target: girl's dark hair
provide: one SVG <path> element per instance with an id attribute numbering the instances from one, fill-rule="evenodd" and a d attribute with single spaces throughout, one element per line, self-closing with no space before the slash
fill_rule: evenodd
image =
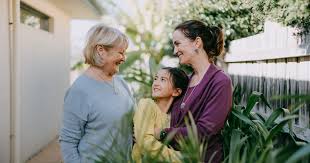
<path id="1" fill-rule="evenodd" d="M 168 67 L 163 67 L 165 68 L 161 68 L 168 71 L 170 75 L 172 83 L 174 88 L 180 88 L 182 91 L 181 95 L 177 97 L 177 98 L 182 96 L 186 91 L 187 87 L 189 83 L 189 77 L 187 75 L 182 69 L 178 68 Z"/>
<path id="2" fill-rule="evenodd" d="M 188 20 L 178 25 L 175 29 L 176 30 L 180 30 L 185 36 L 191 40 L 195 40 L 198 36 L 199 37 L 201 38 L 203 43 L 203 47 L 207 54 L 210 60 L 208 61 L 212 62 L 215 57 L 220 55 L 223 53 L 224 47 L 224 35 L 222 29 L 216 26 L 208 26 L 204 23 L 200 21 L 196 20 Z"/>

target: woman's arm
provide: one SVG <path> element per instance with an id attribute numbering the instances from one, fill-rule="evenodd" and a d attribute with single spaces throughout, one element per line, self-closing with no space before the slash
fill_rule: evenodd
<path id="1" fill-rule="evenodd" d="M 69 90 L 65 97 L 64 104 L 63 125 L 60 131 L 59 141 L 60 141 L 61 150 L 63 158 L 65 163 L 80 163 L 81 159 L 80 154 L 78 150 L 78 145 L 84 133 L 84 127 L 87 121 L 87 113 L 84 111 L 88 109 L 88 108 L 87 104 L 85 100 L 86 98 L 80 93 L 82 92 L 75 91 L 71 91 Z"/>
<path id="2" fill-rule="evenodd" d="M 199 116 L 198 120 L 195 121 L 197 128 L 199 138 L 204 138 L 213 135 L 217 134 L 219 131 L 224 125 L 227 116 L 230 111 L 232 102 L 232 87 L 231 82 L 229 78 L 228 77 L 227 79 L 220 81 L 217 85 L 212 91 L 209 99 L 205 99 L 208 100 L 206 104 L 203 109 L 203 112 Z M 174 138 L 183 137 L 187 137 L 188 133 L 187 134 L 187 129 L 188 128 L 184 127 L 173 128 L 168 128 L 164 129 L 168 134 L 174 132 L 175 134 Z"/>

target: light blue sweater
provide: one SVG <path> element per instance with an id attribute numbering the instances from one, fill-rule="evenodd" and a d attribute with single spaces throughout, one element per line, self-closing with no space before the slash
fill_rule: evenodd
<path id="1" fill-rule="evenodd" d="M 93 162 L 92 158 L 97 160 L 97 156 L 103 154 L 102 150 L 106 150 L 110 148 L 112 142 L 111 138 L 115 138 L 116 130 L 119 126 L 121 118 L 132 109 L 134 102 L 132 95 L 127 85 L 123 79 L 118 76 L 114 76 L 114 89 L 113 87 L 113 83 L 101 82 L 93 79 L 83 74 L 78 78 L 68 90 L 64 99 L 64 104 L 63 125 L 60 131 L 60 135 L 59 139 L 63 158 L 65 163 L 76 163 Z M 125 148 L 131 148 L 131 138 L 129 135 L 127 139 L 117 140 L 117 142 L 122 143 Z"/>

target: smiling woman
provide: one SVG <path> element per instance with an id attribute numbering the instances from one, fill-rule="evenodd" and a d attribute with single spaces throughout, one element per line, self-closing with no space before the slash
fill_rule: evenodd
<path id="1" fill-rule="evenodd" d="M 87 42 L 84 51 L 85 63 L 91 65 L 73 84 L 66 94 L 64 101 L 64 110 L 63 125 L 60 134 L 60 141 L 63 158 L 65 163 L 80 162 L 93 162 L 98 156 L 102 154 L 102 150 L 106 150 L 111 148 L 112 142 L 106 136 L 114 136 L 115 131 L 120 123 L 122 116 L 132 109 L 134 102 L 132 95 L 125 81 L 120 77 L 115 75 L 119 70 L 119 65 L 125 61 L 125 51 L 128 46 L 128 40 L 126 36 L 118 30 L 101 24 L 91 27 L 89 32 Z M 123 147 L 131 148 L 131 137 L 125 140 L 116 140 L 122 143 Z"/>
<path id="2" fill-rule="evenodd" d="M 175 149 L 179 149 L 177 145 L 180 137 L 188 138 L 188 130 L 186 126 L 185 120 L 192 114 L 200 140 L 208 140 L 207 149 L 201 161 L 218 163 L 222 161 L 223 157 L 221 131 L 226 120 L 232 104 L 232 86 L 230 77 L 226 74 L 213 63 L 213 59 L 218 56 L 223 52 L 224 40 L 224 36 L 221 28 L 214 26 L 206 26 L 203 22 L 196 20 L 188 20 L 178 25 L 173 33 L 174 52 L 176 56 L 178 56 L 180 64 L 185 64 L 191 66 L 193 69 L 193 73 L 190 78 L 190 83 L 188 88 L 183 97 L 174 101 L 171 108 L 171 123 L 169 128 L 166 128 L 160 131 L 156 129 L 154 130 L 157 136 L 161 133 L 166 133 L 165 135 L 172 133 L 176 133 L 170 143 Z"/>

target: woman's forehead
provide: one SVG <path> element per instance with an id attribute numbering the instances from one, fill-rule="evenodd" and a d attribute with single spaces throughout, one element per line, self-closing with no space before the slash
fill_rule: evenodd
<path id="1" fill-rule="evenodd" d="M 185 37 L 183 32 L 179 30 L 175 30 L 177 31 L 174 31 L 172 37 L 173 35 L 173 39 L 177 39 L 184 38 Z"/>
<path id="2" fill-rule="evenodd" d="M 114 50 L 117 51 L 123 52 L 126 51 L 127 47 L 126 45 L 121 45 L 113 47 Z"/>
<path id="3" fill-rule="evenodd" d="M 183 31 L 177 30 L 175 32 L 174 30 L 173 37 L 173 43 L 175 43 L 177 41 L 183 41 L 184 39 L 184 41 L 189 39 L 183 34 L 185 33 L 181 32 Z"/>

